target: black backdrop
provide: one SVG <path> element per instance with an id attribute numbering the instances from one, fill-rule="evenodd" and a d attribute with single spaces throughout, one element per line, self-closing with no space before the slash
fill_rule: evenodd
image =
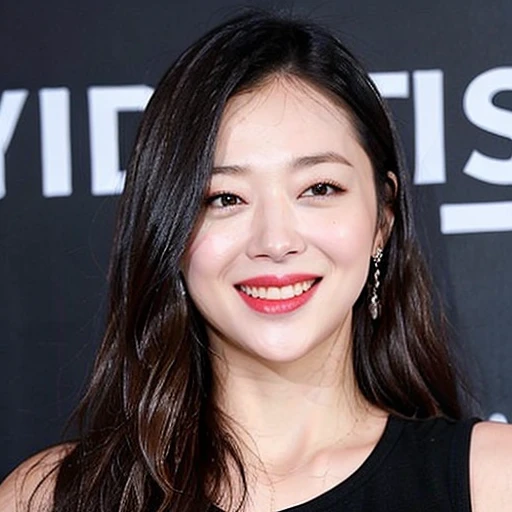
<path id="1" fill-rule="evenodd" d="M 96 0 L 80 3 L 63 0 L 8 0 L 0 4 L 0 313 L 0 477 L 30 453 L 58 441 L 65 420 L 80 394 L 102 331 L 106 270 L 116 197 L 140 112 L 159 76 L 182 49 L 216 23 L 237 12 L 241 5 L 231 1 L 188 0 L 184 3 Z M 417 222 L 426 250 L 484 415 L 512 419 L 512 270 L 512 3 L 508 0 L 420 0 L 412 2 L 364 0 L 304 1 L 278 3 L 337 29 L 347 44 L 362 58 L 389 100 L 404 139 L 417 199 Z M 250 5 L 269 6 L 255 1 Z"/>

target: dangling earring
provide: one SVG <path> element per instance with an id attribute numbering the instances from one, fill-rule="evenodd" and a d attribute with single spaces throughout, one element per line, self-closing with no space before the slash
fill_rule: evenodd
<path id="1" fill-rule="evenodd" d="M 372 255 L 374 270 L 373 284 L 372 286 L 369 306 L 369 310 L 372 320 L 376 320 L 380 314 L 381 307 L 378 295 L 378 290 L 380 286 L 380 280 L 379 282 L 380 272 L 379 265 L 381 261 L 383 254 L 383 250 L 379 247 L 378 247 L 375 255 Z"/>

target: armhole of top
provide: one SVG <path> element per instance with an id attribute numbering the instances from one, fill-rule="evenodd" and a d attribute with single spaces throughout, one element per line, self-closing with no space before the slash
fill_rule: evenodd
<path id="1" fill-rule="evenodd" d="M 450 457 L 450 498 L 452 506 L 452 510 L 456 512 L 471 512 L 470 477 L 470 470 L 469 466 L 470 458 L 470 446 L 472 431 L 475 424 L 481 421 L 478 417 L 461 421 L 457 424 L 452 443 Z"/>

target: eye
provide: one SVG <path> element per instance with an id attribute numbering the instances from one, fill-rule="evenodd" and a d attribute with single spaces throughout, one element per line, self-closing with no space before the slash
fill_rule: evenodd
<path id="1" fill-rule="evenodd" d="M 336 184 L 328 182 L 320 182 L 313 185 L 307 189 L 301 195 L 306 197 L 319 196 L 325 196 L 337 194 L 343 192 L 344 190 L 342 187 Z"/>
<path id="2" fill-rule="evenodd" d="M 215 208 L 227 208 L 239 205 L 243 203 L 242 199 L 238 196 L 231 193 L 218 193 L 211 196 L 206 199 L 206 205 Z"/>

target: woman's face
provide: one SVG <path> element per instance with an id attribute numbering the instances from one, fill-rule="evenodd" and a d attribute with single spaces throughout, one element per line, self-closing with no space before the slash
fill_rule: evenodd
<path id="1" fill-rule="evenodd" d="M 278 78 L 256 90 L 231 98 L 224 113 L 217 142 L 214 166 L 205 213 L 189 247 L 184 266 L 184 275 L 190 295 L 205 319 L 211 345 L 220 353 L 230 352 L 269 362 L 293 362 L 322 349 L 331 350 L 334 343 L 349 343 L 353 306 L 366 282 L 371 255 L 382 242 L 382 235 L 377 229 L 377 205 L 371 163 L 358 141 L 348 115 L 325 96 L 305 83 Z"/>

